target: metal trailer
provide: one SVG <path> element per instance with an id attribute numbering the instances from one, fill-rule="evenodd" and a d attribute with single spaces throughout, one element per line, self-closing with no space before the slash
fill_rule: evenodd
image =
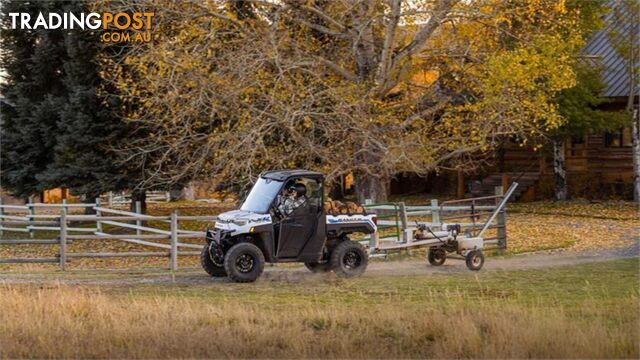
<path id="1" fill-rule="evenodd" d="M 402 237 L 405 241 L 381 241 L 378 231 L 370 236 L 369 251 L 370 256 L 378 256 L 383 255 L 392 250 L 408 250 L 418 248 L 428 248 L 427 257 L 430 264 L 436 266 L 444 264 L 448 254 L 454 253 L 462 256 L 470 270 L 476 271 L 481 269 L 484 263 L 483 251 L 485 240 L 483 236 L 490 227 L 492 223 L 503 209 L 519 184 L 514 181 L 495 208 L 486 222 L 479 232 L 475 233 L 468 231 L 462 234 L 462 227 L 459 223 L 443 224 L 440 230 L 433 230 L 424 223 L 416 222 L 416 226 L 409 226 L 405 217 Z"/>

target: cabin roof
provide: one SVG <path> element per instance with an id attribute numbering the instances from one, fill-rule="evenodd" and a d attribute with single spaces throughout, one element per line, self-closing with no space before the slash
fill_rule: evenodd
<path id="1" fill-rule="evenodd" d="M 629 95 L 630 89 L 630 77 L 624 60 L 615 49 L 609 34 L 613 32 L 617 32 L 625 34 L 627 38 L 633 29 L 634 25 L 632 12 L 617 8 L 626 5 L 620 1 L 610 1 L 608 6 L 610 10 L 604 17 L 605 27 L 591 36 L 582 52 L 587 59 L 597 59 L 600 64 L 603 68 L 602 77 L 603 82 L 606 86 L 602 96 L 607 97 L 625 97 Z M 633 93 L 637 93 L 639 89 L 636 87 Z M 637 43 L 640 37 L 636 36 L 635 39 Z M 639 31 L 637 25 L 635 31 Z M 618 17 L 615 14 L 617 9 L 617 13 Z M 639 42 L 636 46 L 640 46 Z"/>

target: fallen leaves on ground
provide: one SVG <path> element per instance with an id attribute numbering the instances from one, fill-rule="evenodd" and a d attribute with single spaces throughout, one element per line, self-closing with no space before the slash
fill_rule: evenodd
<path id="1" fill-rule="evenodd" d="M 517 253 L 563 248 L 577 250 L 594 250 L 629 246 L 640 240 L 640 221 L 637 204 L 617 201 L 595 203 L 576 201 L 574 202 L 542 202 L 509 204 L 507 224 L 508 252 Z M 149 267 L 169 267 L 169 256 L 163 257 L 89 258 L 70 259 L 68 269 L 115 269 Z M 115 240 L 77 240 L 68 245 L 68 252 L 168 252 L 168 250 Z M 215 215 L 234 208 L 236 204 L 230 203 L 207 204 L 186 202 L 149 204 L 148 214 L 153 215 L 168 215 L 174 210 L 178 210 L 181 215 Z M 30 258 L 43 257 L 54 258 L 59 251 L 59 245 L 0 245 L 0 258 Z M 185 230 L 204 231 L 211 223 L 200 221 L 180 221 L 180 228 Z M 0 265 L 0 270 L 26 269 L 50 269 L 53 265 L 26 264 L 12 265 Z M 179 266 L 184 267 L 200 266 L 198 256 L 179 256 Z M 28 234 L 4 232 L 4 239 L 28 238 Z M 170 225 L 166 222 L 148 222 L 147 226 L 168 229 Z M 58 235 L 53 232 L 38 232 L 36 238 L 53 238 Z M 186 243 L 203 244 L 202 238 L 180 239 Z M 132 230 L 105 227 L 112 233 L 128 233 Z M 495 235 L 495 230 L 489 230 L 487 237 Z M 164 244 L 169 241 L 153 240 Z M 182 250 L 197 251 L 197 249 L 180 249 Z"/>

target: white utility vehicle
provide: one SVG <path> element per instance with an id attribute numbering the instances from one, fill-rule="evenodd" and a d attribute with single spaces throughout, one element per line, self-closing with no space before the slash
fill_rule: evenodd
<path id="1" fill-rule="evenodd" d="M 375 215 L 365 213 L 332 215 L 324 212 L 324 177 L 321 173 L 304 170 L 284 170 L 263 173 L 253 187 L 240 209 L 224 213 L 219 216 L 214 228 L 207 231 L 206 242 L 201 254 L 201 264 L 207 273 L 215 277 L 229 276 L 233 280 L 239 282 L 255 281 L 263 271 L 265 262 L 303 262 L 311 271 L 318 272 L 332 270 L 341 276 L 349 277 L 360 275 L 365 271 L 368 261 L 367 251 L 359 242 L 351 241 L 348 236 L 353 233 L 374 234 L 377 230 Z M 292 188 L 303 189 L 304 202 L 290 213 L 284 215 L 280 206 L 285 192 Z"/>
<path id="2" fill-rule="evenodd" d="M 214 278 L 228 276 L 236 282 L 253 282 L 263 273 L 265 262 L 303 262 L 310 271 L 317 272 L 333 271 L 340 276 L 349 277 L 361 275 L 366 269 L 369 256 L 378 252 L 424 246 L 429 247 L 428 260 L 433 265 L 442 265 L 449 251 L 465 256 L 468 269 L 479 270 L 484 263 L 482 234 L 486 228 L 475 238 L 460 234 L 460 226 L 456 224 L 444 225 L 441 231 L 434 231 L 420 224 L 408 234 L 412 241 L 398 244 L 384 244 L 378 240 L 376 215 L 364 212 L 343 214 L 326 213 L 324 203 L 324 177 L 321 173 L 304 170 L 280 170 L 261 174 L 240 209 L 220 214 L 213 229 L 207 230 L 206 243 L 201 252 L 201 264 L 205 271 Z M 359 242 L 350 240 L 349 236 L 355 233 L 370 235 L 371 239 L 368 250 Z M 490 219 L 489 224 L 504 205 L 513 191 L 511 188 Z M 296 206 L 283 206 L 286 197 L 294 194 Z"/>

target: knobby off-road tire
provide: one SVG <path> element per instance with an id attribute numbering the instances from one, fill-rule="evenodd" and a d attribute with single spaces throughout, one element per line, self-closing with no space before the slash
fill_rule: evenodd
<path id="1" fill-rule="evenodd" d="M 320 273 L 329 272 L 331 269 L 331 264 L 327 261 L 323 261 L 319 262 L 305 262 L 304 264 L 309 271 L 316 273 Z"/>
<path id="2" fill-rule="evenodd" d="M 427 258 L 429 263 L 434 266 L 440 266 L 444 264 L 446 259 L 446 252 L 444 249 L 438 248 L 430 248 L 428 249 Z"/>
<path id="3" fill-rule="evenodd" d="M 262 251 L 254 244 L 243 242 L 235 245 L 225 254 L 224 267 L 230 279 L 236 282 L 254 282 L 262 273 L 264 269 L 265 261 Z"/>
<path id="4" fill-rule="evenodd" d="M 209 246 L 208 244 L 203 247 L 200 255 L 200 259 L 202 267 L 210 276 L 215 277 L 226 277 L 227 275 L 226 270 L 225 272 L 224 266 L 216 265 L 212 259 L 209 253 Z"/>
<path id="5" fill-rule="evenodd" d="M 330 265 L 332 270 L 340 277 L 353 277 L 362 275 L 366 269 L 368 262 L 368 255 L 363 247 L 360 243 L 348 240 L 346 240 L 335 247 L 330 256 Z"/>
<path id="6" fill-rule="evenodd" d="M 484 256 L 481 250 L 476 250 L 469 252 L 466 256 L 466 265 L 468 269 L 473 271 L 477 271 L 481 269 L 484 263 Z"/>

